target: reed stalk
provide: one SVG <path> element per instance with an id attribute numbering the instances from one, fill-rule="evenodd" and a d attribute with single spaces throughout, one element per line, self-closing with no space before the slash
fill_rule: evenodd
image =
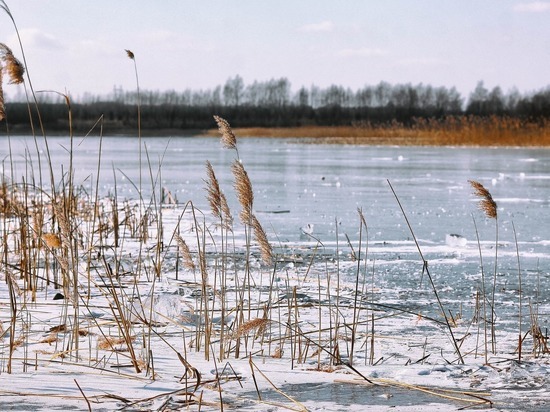
<path id="1" fill-rule="evenodd" d="M 359 286 L 359 280 L 361 269 L 361 253 L 362 247 L 363 229 L 368 230 L 364 216 L 362 211 L 359 207 L 357 210 L 360 220 L 358 247 L 357 264 L 355 281 L 355 285 L 354 304 L 352 321 L 351 332 L 351 347 L 349 359 L 349 364 L 353 365 L 354 348 L 356 340 L 357 326 L 360 312 L 360 308 L 358 306 L 358 299 L 360 295 Z M 367 240 L 366 253 L 365 259 L 367 259 L 368 247 L 368 242 Z M 367 239 L 368 237 L 368 231 L 367 233 Z"/>
<path id="2" fill-rule="evenodd" d="M 512 227 L 513 231 L 516 250 L 517 263 L 518 275 L 518 302 L 519 306 L 518 311 L 518 350 L 518 363 L 521 363 L 522 359 L 522 341 L 523 343 L 522 334 L 522 280 L 520 259 L 519 248 L 516 229 L 513 220 L 512 223 Z"/>
<path id="3" fill-rule="evenodd" d="M 481 249 L 481 245 L 479 236 L 479 232 L 477 226 L 474 216 L 472 215 L 473 222 L 475 230 L 478 248 L 479 253 L 481 276 L 481 295 L 483 311 L 484 335 L 484 356 L 485 364 L 488 365 L 488 347 L 487 324 L 487 313 L 486 304 L 487 300 L 485 282 L 485 274 L 483 262 L 483 257 Z"/>
<path id="4" fill-rule="evenodd" d="M 479 209 L 484 213 L 487 218 L 495 220 L 495 257 L 494 261 L 493 284 L 491 295 L 491 323 L 492 351 L 494 355 L 496 352 L 496 322 L 495 299 L 496 286 L 498 262 L 498 241 L 499 237 L 498 230 L 498 210 L 496 202 L 494 201 L 490 192 L 480 183 L 473 180 L 469 180 L 470 185 L 474 190 L 474 194 L 480 198 L 478 205 Z"/>
<path id="5" fill-rule="evenodd" d="M 446 326 L 449 331 L 452 343 L 455 348 L 455 351 L 458 357 L 461 364 L 464 364 L 464 360 L 461 353 L 453 332 L 451 324 L 441 301 L 434 282 L 429 270 L 428 265 L 428 261 L 424 257 L 411 225 L 409 221 L 402 205 L 394 189 L 389 180 L 387 180 L 389 186 L 395 198 L 404 217 L 408 227 L 410 231 L 420 256 L 423 263 L 423 272 L 425 272 L 429 280 L 432 287 L 433 292 L 441 312 L 443 314 Z"/>
<path id="6" fill-rule="evenodd" d="M 142 194 L 142 146 L 141 123 L 141 103 L 140 88 L 138 70 L 135 55 L 131 50 L 125 49 L 127 56 L 133 63 L 135 78 L 136 82 L 137 98 L 137 121 L 139 152 L 139 160 L 138 158 L 139 166 L 139 195 L 141 200 Z"/>

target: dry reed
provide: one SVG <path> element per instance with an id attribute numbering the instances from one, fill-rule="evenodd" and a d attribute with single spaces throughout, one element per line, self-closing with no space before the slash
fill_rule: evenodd
<path id="1" fill-rule="evenodd" d="M 106 336 L 99 339 L 97 343 L 99 349 L 105 350 L 122 351 L 128 351 L 128 345 L 127 347 L 128 341 L 125 337 L 114 337 Z M 135 336 L 130 337 L 130 341 L 135 341 Z"/>
<path id="2" fill-rule="evenodd" d="M 233 130 L 241 137 L 308 138 L 307 142 L 311 143 L 326 144 L 394 145 L 411 146 L 427 145 L 435 146 L 550 146 L 550 119 L 539 119 L 535 120 L 504 116 L 495 116 L 483 117 L 466 115 L 427 119 L 421 118 L 414 118 L 411 125 L 406 125 L 395 121 L 382 124 L 359 123 L 347 126 L 307 126 L 280 128 L 259 127 L 239 128 Z M 209 134 L 214 135 L 216 131 L 212 130 Z"/>
<path id="3" fill-rule="evenodd" d="M 230 229 L 232 224 L 233 220 L 227 201 L 225 194 L 221 190 L 211 163 L 207 160 L 206 164 L 208 180 L 207 181 L 207 198 L 213 215 L 221 220 L 225 229 Z"/>
<path id="4" fill-rule="evenodd" d="M 180 235 L 176 234 L 175 237 L 180 253 L 182 254 L 184 265 L 186 268 L 194 271 L 196 268 L 196 266 L 193 259 L 189 248 L 187 244 L 184 239 L 182 239 Z"/>
<path id="5" fill-rule="evenodd" d="M 0 43 L 0 122 L 6 117 L 3 89 L 3 72 L 6 72 L 9 80 L 8 84 L 18 84 L 23 83 L 25 70 L 23 64 L 14 56 L 12 51 L 8 46 L 3 43 Z"/>
<path id="6" fill-rule="evenodd" d="M 58 235 L 57 235 L 53 233 L 43 233 L 42 238 L 45 243 L 49 248 L 53 249 L 60 248 L 62 244 L 61 245 L 61 240 Z"/>
<path id="7" fill-rule="evenodd" d="M 0 59 L 4 61 L 5 69 L 7 73 L 10 80 L 8 84 L 19 84 L 24 82 L 24 77 L 25 69 L 23 65 L 13 54 L 12 50 L 6 45 L 4 43 L 0 43 Z"/>
<path id="8" fill-rule="evenodd" d="M 483 211 L 488 218 L 497 218 L 497 205 L 489 191 L 480 183 L 473 180 L 469 180 L 470 184 L 474 190 L 475 195 L 481 198 L 479 202 L 479 209 Z"/>
<path id="9" fill-rule="evenodd" d="M 215 115 L 214 118 L 218 126 L 218 130 L 222 137 L 222 142 L 224 147 L 230 149 L 237 149 L 236 137 L 231 128 L 228 122 L 224 119 L 220 117 Z"/>
<path id="10" fill-rule="evenodd" d="M 498 255 L 498 241 L 499 237 L 498 230 L 498 219 L 497 204 L 493 199 L 491 193 L 480 183 L 473 180 L 468 180 L 474 191 L 474 195 L 475 195 L 481 198 L 478 204 L 479 209 L 484 213 L 486 217 L 495 220 L 495 257 L 494 261 L 493 284 L 491 302 L 491 325 L 492 347 L 493 353 L 496 353 L 496 323 L 495 300 L 497 273 Z M 486 287 L 483 284 L 483 289 Z"/>
<path id="11" fill-rule="evenodd" d="M 247 173 L 242 163 L 236 160 L 233 163 L 231 167 L 235 180 L 234 187 L 240 204 L 242 208 L 240 215 L 241 222 L 244 224 L 250 224 L 252 217 L 252 212 L 254 196 L 251 183 Z"/>
<path id="12" fill-rule="evenodd" d="M 255 238 L 260 247 L 261 256 L 264 263 L 267 264 L 271 264 L 273 261 L 273 252 L 272 247 L 268 240 L 265 232 L 263 228 L 258 220 L 255 215 L 251 215 L 251 226 L 253 227 L 254 231 Z"/>
<path id="13" fill-rule="evenodd" d="M 269 322 L 269 319 L 263 318 L 256 318 L 241 324 L 236 333 L 236 337 L 240 337 L 244 335 L 253 330 L 255 330 L 257 335 L 261 335 L 265 330 L 266 327 Z"/>
<path id="14" fill-rule="evenodd" d="M 208 179 L 206 188 L 207 192 L 207 198 L 213 215 L 218 218 L 222 219 L 221 193 L 218 181 L 216 177 L 212 166 L 210 162 L 206 160 L 206 166 Z"/>

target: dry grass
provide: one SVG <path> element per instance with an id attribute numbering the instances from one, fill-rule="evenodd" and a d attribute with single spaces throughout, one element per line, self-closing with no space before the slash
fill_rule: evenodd
<path id="1" fill-rule="evenodd" d="M 179 250 L 179 251 L 183 258 L 184 267 L 195 272 L 196 266 L 193 260 L 189 247 L 185 241 L 186 240 L 182 239 L 180 235 L 176 234 L 175 237 Z"/>
<path id="2" fill-rule="evenodd" d="M 227 201 L 226 197 L 220 188 L 219 183 L 211 164 L 208 160 L 206 163 L 207 176 L 208 176 L 206 191 L 207 191 L 207 199 L 209 203 L 212 214 L 223 222 L 225 227 L 228 228 L 232 225 L 233 219 Z"/>
<path id="3" fill-rule="evenodd" d="M 367 123 L 361 123 L 354 126 L 310 126 L 283 128 L 234 128 L 235 133 L 243 137 L 311 138 L 313 143 L 340 144 L 395 145 L 462 146 L 550 146 L 550 120 L 532 121 L 509 117 L 492 116 L 485 118 L 473 116 L 451 116 L 441 119 L 415 119 L 411 127 L 395 121 L 385 125 L 371 125 Z M 208 135 L 215 135 L 215 131 L 211 130 Z"/>
<path id="4" fill-rule="evenodd" d="M 240 204 L 242 208 L 240 215 L 241 222 L 248 225 L 251 221 L 254 197 L 251 183 L 247 173 L 242 164 L 238 161 L 234 161 L 231 167 L 235 180 L 234 187 Z"/>
<path id="5" fill-rule="evenodd" d="M 218 130 L 222 137 L 222 143 L 225 148 L 232 149 L 236 149 L 237 147 L 236 137 L 231 128 L 228 122 L 224 119 L 218 116 L 214 116 L 215 121 L 218 125 Z"/>
<path id="6" fill-rule="evenodd" d="M 267 236 L 263 228 L 258 220 L 255 215 L 252 215 L 252 226 L 254 230 L 255 239 L 260 247 L 261 256 L 264 263 L 271 264 L 273 260 L 273 252 L 272 247 L 268 240 Z"/>
<path id="7" fill-rule="evenodd" d="M 479 202 L 479 209 L 483 211 L 488 218 L 497 218 L 497 205 L 489 191 L 480 183 L 476 181 L 470 180 L 469 182 L 473 189 L 475 195 L 481 198 Z"/>
<path id="8" fill-rule="evenodd" d="M 263 318 L 257 318 L 249 321 L 243 324 L 238 328 L 237 333 L 237 337 L 243 336 L 253 330 L 257 331 L 258 336 L 259 335 L 264 332 L 266 327 L 270 320 Z"/>
<path id="9" fill-rule="evenodd" d="M 0 121 L 5 118 L 5 109 L 2 84 L 3 82 L 3 72 L 6 72 L 10 84 L 19 84 L 23 83 L 24 79 L 25 68 L 17 58 L 13 54 L 12 50 L 8 46 L 3 43 L 0 43 Z"/>

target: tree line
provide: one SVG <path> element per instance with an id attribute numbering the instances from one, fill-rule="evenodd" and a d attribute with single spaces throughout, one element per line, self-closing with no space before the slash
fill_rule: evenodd
<path id="1" fill-rule="evenodd" d="M 354 90 L 336 85 L 323 88 L 313 85 L 308 88 L 302 87 L 293 93 L 289 80 L 285 78 L 257 81 L 247 85 L 239 75 L 228 78 L 225 84 L 206 90 L 128 91 L 116 86 L 110 94 L 98 96 L 87 93 L 71 104 L 73 127 L 77 130 L 86 130 L 101 117 L 112 132 L 123 131 L 137 126 L 137 106 L 141 112 L 141 126 L 144 131 L 155 132 L 213 128 L 212 114 L 216 114 L 226 118 L 236 127 L 346 126 L 365 123 L 376 125 L 398 122 L 404 125 L 412 125 L 417 119 L 440 118 L 460 115 L 517 117 L 531 120 L 550 118 L 550 87 L 524 94 L 515 89 L 504 93 L 498 85 L 489 91 L 481 80 L 466 101 L 455 88 L 439 87 L 423 84 L 392 84 L 384 82 Z M 49 130 L 68 130 L 67 104 L 54 94 L 40 94 L 39 98 L 40 118 Z M 7 121 L 11 130 L 25 132 L 29 124 L 29 111 L 26 103 L 7 101 L 6 105 Z M 34 111 L 35 122 L 39 118 Z"/>

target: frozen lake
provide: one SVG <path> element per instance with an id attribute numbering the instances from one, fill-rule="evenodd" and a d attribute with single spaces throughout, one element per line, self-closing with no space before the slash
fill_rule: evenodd
<path id="1" fill-rule="evenodd" d="M 333 233 L 335 219 L 342 225 L 342 231 L 352 235 L 357 222 L 356 208 L 362 208 L 374 238 L 386 240 L 403 239 L 402 221 L 395 216 L 398 208 L 386 182 L 389 178 L 409 216 L 425 216 L 412 219 L 419 238 L 439 241 L 448 230 L 467 235 L 474 200 L 467 180 L 474 179 L 485 185 L 497 201 L 502 224 L 514 220 L 518 231 L 530 233 L 522 240 L 541 240 L 536 228 L 547 227 L 550 220 L 547 212 L 550 201 L 550 149 L 502 148 L 395 147 L 323 145 L 299 143 L 281 139 L 240 139 L 239 145 L 240 156 L 253 184 L 256 211 L 290 211 L 286 216 L 268 218 L 276 224 L 277 235 L 293 241 L 300 225 L 310 223 L 315 225 L 315 233 L 325 240 Z M 192 199 L 198 207 L 207 205 L 204 194 L 205 161 L 211 162 L 230 203 L 235 204 L 231 191 L 232 181 L 229 166 L 235 158 L 235 152 L 222 148 L 218 138 L 156 138 L 142 140 L 148 151 L 142 154 L 142 175 L 144 198 L 152 191 L 147 162 L 151 163 L 152 173 L 156 179 L 160 161 L 162 185 L 172 191 L 182 203 Z M 138 185 L 139 146 L 136 138 L 108 137 L 103 140 L 100 179 L 101 194 L 112 193 L 114 186 L 113 168 L 116 175 L 119 197 L 138 197 L 129 180 Z M 74 139 L 76 182 L 89 189 L 95 184 L 99 154 L 99 140 L 95 138 Z M 11 148 L 15 162 L 15 181 L 24 175 L 28 182 L 31 164 L 36 181 L 38 177 L 36 148 L 32 138 L 11 137 Z M 68 170 L 68 138 L 49 137 L 49 145 L 56 179 Z M 3 173 L 9 176 L 8 143 L 3 139 Z M 49 184 L 43 143 L 40 137 L 38 143 L 42 157 L 43 179 Z"/>
<path id="2" fill-rule="evenodd" d="M 480 284 L 480 248 L 489 288 L 492 278 L 495 256 L 495 220 L 486 218 L 479 209 L 468 180 L 477 180 L 489 190 L 497 203 L 499 236 L 496 297 L 500 333 L 518 333 L 518 257 L 512 222 L 516 229 L 520 266 L 523 279 L 523 332 L 529 323 L 529 304 L 538 311 L 538 323 L 544 332 L 548 326 L 550 296 L 543 292 L 550 288 L 549 259 L 550 149 L 397 147 L 317 145 L 283 139 L 241 139 L 238 143 L 240 157 L 252 183 L 255 198 L 254 209 L 284 266 L 277 266 L 282 286 L 285 273 L 301 285 L 296 297 L 306 308 L 321 302 L 315 279 L 337 272 L 342 277 L 339 310 L 353 308 L 358 268 L 351 254 L 359 252 L 360 227 L 357 209 L 361 208 L 368 227 L 361 235 L 361 277 L 371 279 L 373 288 L 367 301 L 402 311 L 415 318 L 376 320 L 382 338 L 398 331 L 405 342 L 433 339 L 433 331 L 413 315 L 441 317 L 425 277 L 421 285 L 422 262 L 406 222 L 388 182 L 393 186 L 411 224 L 445 307 L 466 320 L 474 318 L 475 296 Z M 190 200 L 211 219 L 206 197 L 206 160 L 211 162 L 236 218 L 239 212 L 230 166 L 236 157 L 235 151 L 223 149 L 218 138 L 157 138 L 143 140 L 141 183 L 144 198 L 149 200 L 154 182 L 156 196 L 164 186 L 183 204 Z M 101 157 L 99 138 L 74 139 L 75 184 L 94 194 L 100 158 L 99 196 L 112 196 L 116 192 L 120 198 L 137 199 L 139 182 L 139 147 L 137 138 L 110 137 L 103 140 Z M 524 367 L 510 367 L 509 376 L 487 369 L 468 371 L 457 366 L 425 368 L 421 363 L 406 370 L 417 382 L 434 373 L 446 374 L 448 384 L 474 373 L 514 409 L 519 398 L 512 391 L 537 390 L 547 391 L 546 369 L 526 363 Z M 2 139 L 3 174 L 14 181 L 40 184 L 37 149 L 32 138 L 12 137 L 10 144 Z M 329 401 L 344 406 L 350 397 L 363 397 L 365 392 L 353 387 L 318 382 L 306 392 L 299 379 L 283 386 L 286 392 L 314 402 Z M 380 351 L 388 362 L 368 370 L 375 376 L 400 376 L 411 347 L 400 348 L 401 354 L 393 359 L 395 344 Z M 54 137 L 48 139 L 56 183 L 69 166 L 68 138 Z M 42 167 L 42 187 L 49 188 L 49 174 L 44 146 L 40 138 L 38 144 Z M 400 401 L 420 406 L 424 401 L 415 394 L 412 399 L 400 397 Z M 380 402 L 387 402 L 384 393 L 370 392 Z M 462 335 L 471 336 L 464 323 L 459 323 Z M 309 225 L 312 236 L 304 235 L 300 228 Z M 281 285 L 279 299 L 289 299 Z M 480 247 L 477 242 L 474 220 L 479 231 Z M 362 398 L 352 402 L 358 406 L 367 401 Z M 437 341 L 432 358 L 438 355 Z M 428 383 L 439 382 L 432 375 Z M 524 386 L 521 379 L 535 386 Z"/>
<path id="3" fill-rule="evenodd" d="M 430 262 L 434 276 L 441 276 L 440 283 L 454 291 L 448 298 L 457 302 L 472 297 L 475 287 L 469 279 L 478 277 L 480 262 L 474 220 L 478 229 L 486 272 L 492 273 L 494 265 L 495 221 L 487 218 L 479 211 L 468 180 L 477 180 L 490 191 L 498 206 L 499 243 L 498 268 L 503 294 L 517 289 L 518 262 L 512 222 L 516 229 L 526 296 L 535 297 L 536 289 L 548 286 L 550 233 L 550 150 L 541 148 L 481 148 L 318 145 L 282 139 L 247 139 L 239 139 L 239 155 L 251 180 L 254 191 L 254 208 L 275 248 L 281 253 L 305 256 L 314 249 L 317 255 L 333 255 L 337 248 L 343 256 L 352 252 L 347 239 L 357 248 L 359 237 L 358 207 L 362 209 L 369 230 L 362 234 L 363 249 L 368 238 L 368 258 L 376 264 L 377 271 L 390 273 L 384 279 L 389 289 L 414 288 L 419 279 L 409 274 L 418 272 L 419 256 L 408 227 L 388 183 L 390 181 L 403 206 L 426 259 Z M 160 181 L 155 190 L 158 195 L 160 186 L 165 187 L 182 203 L 192 200 L 194 205 L 209 214 L 205 186 L 207 160 L 211 162 L 234 215 L 238 216 L 238 203 L 234 194 L 230 165 L 236 158 L 235 151 L 222 148 L 219 138 L 155 138 L 142 140 L 145 148 L 142 153 L 142 190 L 147 200 L 152 192 L 152 179 Z M 93 193 L 98 172 L 98 160 L 102 159 L 99 177 L 100 195 L 114 194 L 115 184 L 119 198 L 136 198 L 139 179 L 139 146 L 137 138 L 111 137 L 103 139 L 101 159 L 98 138 L 74 139 L 76 183 Z M 11 142 L 16 180 L 38 178 L 36 147 L 32 138 L 13 137 Z M 69 138 L 49 137 L 48 141 L 57 182 L 68 167 Z M 42 158 L 43 180 L 49 182 L 43 140 L 37 139 Z M 467 245 L 449 244 L 449 234 L 458 234 L 467 240 Z M 313 237 L 305 236 L 300 228 L 310 224 Z M 5 175 L 11 173 L 5 159 L 3 166 Z M 536 296 L 543 302 L 549 302 L 550 296 Z M 403 295 L 396 295 L 396 301 L 402 301 Z M 352 267 L 350 277 L 356 273 Z M 4 139 L 5 154 L 8 148 Z"/>
<path id="4" fill-rule="evenodd" d="M 476 239 L 472 216 L 476 219 L 482 241 L 494 240 L 494 222 L 487 221 L 477 209 L 468 180 L 477 180 L 491 192 L 499 207 L 500 240 L 513 243 L 512 220 L 524 251 L 544 253 L 550 225 L 550 149 L 504 148 L 390 147 L 315 145 L 280 139 L 240 139 L 239 145 L 240 156 L 253 185 L 255 198 L 254 207 L 271 238 L 283 244 L 303 241 L 300 228 L 308 224 L 313 225 L 313 235 L 327 247 L 336 244 L 336 232 L 353 240 L 358 239 L 359 223 L 357 209 L 361 207 L 368 225 L 368 237 L 371 242 L 400 242 L 408 240 L 411 236 L 387 181 L 391 182 L 411 222 L 416 236 L 428 245 L 445 243 L 446 234 L 458 234 L 470 240 Z M 223 149 L 218 138 L 155 138 L 142 140 L 148 151 L 142 153 L 142 188 L 145 199 L 149 198 L 151 191 L 150 163 L 153 178 L 162 181 L 155 187 L 158 195 L 160 186 L 168 188 L 182 204 L 192 199 L 196 207 L 209 211 L 205 196 L 206 160 L 211 162 L 235 216 L 238 204 L 233 192 L 230 165 L 235 158 L 235 151 Z M 100 195 L 113 194 L 116 182 L 118 197 L 137 199 L 139 146 L 136 138 L 109 137 L 103 140 L 100 176 Z M 98 172 L 99 142 L 98 138 L 76 139 L 74 143 L 76 182 L 92 193 Z M 36 149 L 32 138 L 11 137 L 11 149 L 15 160 L 14 171 L 15 181 L 39 179 Z M 68 138 L 49 137 L 48 141 L 57 181 L 68 170 Z M 39 138 L 38 143 L 42 158 L 43 181 L 49 184 L 43 141 Z M 7 141 L 3 139 L 4 174 L 11 175 Z"/>

